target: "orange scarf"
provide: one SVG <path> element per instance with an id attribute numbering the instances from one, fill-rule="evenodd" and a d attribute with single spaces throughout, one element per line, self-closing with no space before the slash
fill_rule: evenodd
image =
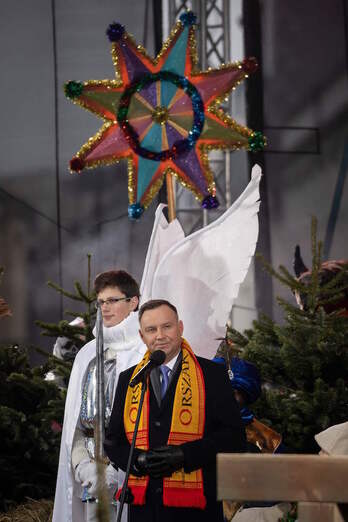
<path id="1" fill-rule="evenodd" d="M 176 387 L 168 445 L 178 445 L 191 441 L 197 440 L 203 437 L 205 418 L 205 386 L 201 368 L 192 350 L 186 341 L 182 338 L 182 366 Z M 163 478 L 163 502 L 164 506 L 183 507 L 191 507 L 205 509 L 206 501 L 203 490 L 203 476 L 201 468 L 187 474 L 182 469 L 175 472 L 169 477 Z M 133 388 L 128 387 L 124 410 L 124 425 L 127 438 L 131 444 L 140 398 L 142 385 L 141 383 Z M 143 450 L 149 450 L 149 389 L 147 388 L 145 395 L 136 442 L 136 447 Z M 134 504 L 142 506 L 145 502 L 145 498 L 149 477 L 137 477 L 130 475 L 128 484 L 134 497 Z M 142 360 L 134 370 L 132 377 L 145 365 L 151 353 L 147 352 Z"/>

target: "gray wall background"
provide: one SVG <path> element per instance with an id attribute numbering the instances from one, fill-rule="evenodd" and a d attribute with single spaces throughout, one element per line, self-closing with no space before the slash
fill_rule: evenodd
<path id="1" fill-rule="evenodd" d="M 68 167 L 69 161 L 85 141 L 99 129 L 102 121 L 69 102 L 64 96 L 63 84 L 70 79 L 83 80 L 115 77 L 109 42 L 105 33 L 107 27 L 114 20 L 122 22 L 140 43 L 144 43 L 145 2 L 130 0 L 126 2 L 106 0 L 60 0 L 53 2 L 46 0 L 2 1 L 0 28 L 1 96 L 1 130 L 0 201 L 1 211 L 0 264 L 7 267 L 1 290 L 13 310 L 13 318 L 1 321 L 1 340 L 50 345 L 52 341 L 40 339 L 39 330 L 33 323 L 35 319 L 57 321 L 61 319 L 60 296 L 45 285 L 48 279 L 59 282 L 59 256 L 61 255 L 62 286 L 71 291 L 75 280 L 87 281 L 87 253 L 92 253 L 92 275 L 115 266 L 128 270 L 140 279 L 154 215 L 154 204 L 139 223 L 129 222 L 127 215 L 127 170 L 124 162 L 118 165 L 87 172 L 82 176 L 70 174 Z M 146 44 L 151 54 L 153 49 L 153 30 L 150 10 L 147 27 L 148 35 Z M 56 65 L 54 43 L 54 27 L 56 32 Z M 64 300 L 63 307 L 71 306 L 71 302 Z M 59 242 L 61 233 L 61 253 Z"/>
<path id="2" fill-rule="evenodd" d="M 324 0 L 286 1 L 267 0 L 262 3 L 262 48 L 263 56 L 265 133 L 270 138 L 269 152 L 265 152 L 265 161 L 270 219 L 271 259 L 274 266 L 282 264 L 291 270 L 293 253 L 296 243 L 300 244 L 306 264 L 311 264 L 310 225 L 311 217 L 316 216 L 318 220 L 318 237 L 324 241 L 328 226 L 330 214 L 336 207 L 337 219 L 329 255 L 330 259 L 348 258 L 348 216 L 347 209 L 348 183 L 339 192 L 340 208 L 334 205 L 334 193 L 339 177 L 342 182 L 345 169 L 340 172 L 345 146 L 347 149 L 348 111 L 347 56 L 347 2 L 338 0 L 328 2 Z M 274 283 L 274 295 L 289 296 L 280 284 Z M 274 299 L 274 317 L 280 319 L 279 309 Z M 294 129 L 271 129 L 271 127 L 288 127 Z"/>
<path id="3" fill-rule="evenodd" d="M 127 175 L 125 163 L 89 171 L 80 176 L 68 173 L 68 162 L 84 142 L 99 129 L 102 121 L 65 99 L 62 87 L 67 80 L 113 78 L 114 74 L 106 28 L 114 20 L 122 22 L 139 43 L 145 43 L 151 54 L 154 46 L 151 8 L 147 15 L 147 37 L 145 28 L 146 2 L 142 0 L 55 0 L 2 0 L 0 22 L 0 59 L 1 67 L 0 100 L 1 121 L 0 132 L 0 265 L 7 267 L 0 291 L 12 307 L 13 317 L 1 321 L 0 342 L 8 341 L 51 346 L 51 341 L 40 339 L 38 328 L 32 324 L 35 319 L 57 321 L 61 318 L 60 297 L 45 285 L 48 279 L 60 282 L 59 258 L 61 254 L 62 286 L 71 290 L 75 278 L 85 282 L 87 275 L 87 253 L 93 253 L 92 275 L 115 266 L 126 268 L 140 280 L 155 209 L 154 203 L 138 223 L 129 222 L 127 215 Z M 325 237 L 347 136 L 347 75 L 346 2 L 339 0 L 276 1 L 266 0 L 261 3 L 265 135 L 269 136 L 269 147 L 265 154 L 265 174 L 267 181 L 271 259 L 274 266 L 282 264 L 291 269 L 294 245 L 300 243 L 305 261 L 310 264 L 310 219 L 317 215 L 319 236 Z M 347 183 L 340 194 L 340 205 L 329 258 L 347 258 Z M 234 168 L 231 185 L 238 188 L 245 175 Z M 274 283 L 274 295 L 290 296 L 278 284 Z M 277 320 L 281 315 L 274 299 L 273 314 Z M 265 219 L 261 210 L 260 219 Z"/>

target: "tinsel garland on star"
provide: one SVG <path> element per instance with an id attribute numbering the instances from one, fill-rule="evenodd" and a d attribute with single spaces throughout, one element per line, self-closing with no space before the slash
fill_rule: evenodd
<path id="1" fill-rule="evenodd" d="M 263 150 L 265 139 L 263 135 L 239 124 L 226 113 L 221 106 L 227 95 L 245 78 L 257 68 L 256 60 L 251 58 L 205 71 L 198 71 L 194 24 L 196 20 L 195 15 L 189 11 L 182 15 L 156 58 L 151 60 L 142 46 L 138 45 L 121 24 L 113 23 L 107 28 L 107 35 L 112 44 L 112 56 L 116 74 L 116 80 L 92 80 L 84 82 L 69 81 L 65 86 L 65 93 L 72 101 L 102 118 L 104 123 L 100 130 L 85 143 L 70 163 L 70 171 L 80 173 L 83 169 L 112 164 L 124 159 L 128 160 L 128 175 L 129 217 L 137 219 L 148 206 L 161 187 L 166 174 L 174 175 L 182 185 L 192 191 L 204 208 L 216 208 L 218 204 L 213 174 L 210 168 L 208 155 L 211 150 L 222 149 L 236 150 L 242 148 L 253 151 Z"/>

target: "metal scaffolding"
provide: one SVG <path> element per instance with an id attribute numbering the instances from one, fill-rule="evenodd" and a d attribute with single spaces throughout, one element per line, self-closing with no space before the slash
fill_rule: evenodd
<path id="1" fill-rule="evenodd" d="M 171 27 L 175 24 L 181 13 L 189 9 L 196 13 L 198 21 L 197 28 L 197 43 L 200 69 L 204 70 L 210 67 L 218 67 L 224 63 L 230 62 L 231 50 L 230 36 L 231 32 L 230 23 L 230 0 L 167 0 L 164 4 L 163 14 L 165 18 L 164 23 L 164 36 L 167 37 Z M 210 211 L 202 210 L 193 195 L 176 182 L 176 211 L 186 233 L 190 233 L 213 221 L 227 209 L 231 204 L 230 173 L 230 152 L 215 151 L 209 155 L 211 167 L 214 173 L 217 197 L 220 202 L 219 209 Z M 231 98 L 224 107 L 229 112 L 232 108 Z"/>

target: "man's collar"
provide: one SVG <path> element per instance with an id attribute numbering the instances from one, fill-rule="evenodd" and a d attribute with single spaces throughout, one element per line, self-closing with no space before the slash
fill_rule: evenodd
<path id="1" fill-rule="evenodd" d="M 181 349 L 176 356 L 167 363 L 165 363 L 165 367 L 166 366 L 172 371 L 177 360 L 181 351 Z"/>

